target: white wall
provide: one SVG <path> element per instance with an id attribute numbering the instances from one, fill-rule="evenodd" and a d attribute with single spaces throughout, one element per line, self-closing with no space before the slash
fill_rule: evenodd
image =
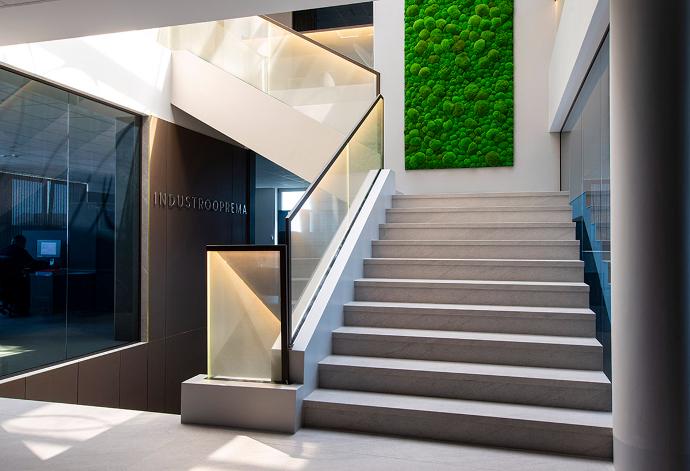
<path id="1" fill-rule="evenodd" d="M 12 68 L 32 74 L 52 82 L 75 90 L 83 94 L 126 108 L 143 115 L 151 115 L 227 142 L 236 143 L 228 137 L 181 111 L 172 107 L 170 102 L 171 86 L 171 51 L 158 43 L 158 29 L 91 36 L 86 37 L 0 47 L 0 62 Z"/>
<path id="2" fill-rule="evenodd" d="M 0 47 L 0 62 L 104 100 L 133 110 L 143 114 L 152 114 L 169 121 L 173 118 L 170 102 L 170 61 L 171 53 L 157 42 L 157 30 L 144 30 L 135 32 L 111 34 L 72 39 Z"/>
<path id="3" fill-rule="evenodd" d="M 428 170 L 404 171 L 404 50 L 404 0 L 379 0 L 374 3 L 374 68 L 381 72 L 382 93 L 385 100 L 385 142 L 386 166 L 395 171 L 398 190 L 404 193 L 538 191 L 559 190 L 559 136 L 548 133 L 549 121 L 548 72 L 557 25 L 557 4 L 552 0 L 515 0 L 514 36 L 515 92 L 515 146 L 514 167 L 504 168 Z M 582 0 L 570 0 L 571 4 Z"/>
<path id="4" fill-rule="evenodd" d="M 552 53 L 549 71 L 549 127 L 551 131 L 558 132 L 563 127 L 569 111 L 583 82 L 609 25 L 609 16 L 610 4 L 609 0 L 558 0 L 562 5 L 561 17 Z"/>

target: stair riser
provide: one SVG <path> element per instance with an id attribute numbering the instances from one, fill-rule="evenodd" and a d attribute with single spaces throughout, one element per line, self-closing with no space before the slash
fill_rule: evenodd
<path id="1" fill-rule="evenodd" d="M 483 212 L 479 211 L 443 212 L 430 212 L 421 210 L 418 212 L 405 212 L 387 211 L 387 223 L 478 223 L 523 222 L 553 222 L 555 223 L 572 221 L 572 214 L 570 210 L 556 211 L 489 211 Z"/>
<path id="2" fill-rule="evenodd" d="M 516 196 L 494 197 L 474 197 L 470 198 L 462 197 L 416 198 L 407 197 L 403 198 L 393 197 L 393 208 L 474 208 L 504 206 L 522 207 L 531 206 L 564 206 L 569 204 L 568 195 L 562 196 L 536 196 L 522 197 Z"/>
<path id="3" fill-rule="evenodd" d="M 360 301 L 387 302 L 405 302 L 428 303 L 492 305 L 513 306 L 556 307 L 565 307 L 586 308 L 589 304 L 589 294 L 585 291 L 550 291 L 503 289 L 478 289 L 465 286 L 445 287 L 437 288 L 432 286 L 426 287 L 386 286 L 384 282 L 373 286 L 364 286 L 357 282 L 355 289 L 355 300 Z"/>
<path id="4" fill-rule="evenodd" d="M 552 228 L 550 227 L 522 228 L 441 228 L 430 227 L 412 228 L 397 228 L 384 226 L 380 228 L 380 239 L 385 240 L 575 240 L 575 227 Z"/>
<path id="5" fill-rule="evenodd" d="M 528 266 L 494 266 L 472 265 L 444 265 L 402 264 L 364 263 L 364 276 L 371 278 L 427 279 L 468 280 L 494 280 L 527 281 L 582 282 L 584 275 L 584 269 L 581 265 L 570 267 Z"/>
<path id="6" fill-rule="evenodd" d="M 552 344 L 526 344 L 522 343 L 474 340 L 463 340 L 439 341 L 435 339 L 398 338 L 378 336 L 357 335 L 357 336 L 333 333 L 333 353 L 337 355 L 346 355 L 459 362 L 559 368 L 571 369 L 598 370 L 602 369 L 602 347 Z"/>
<path id="7" fill-rule="evenodd" d="M 611 411 L 611 384 L 593 384 L 569 382 L 554 380 L 506 377 L 484 377 L 477 375 L 411 371 L 407 372 L 393 371 L 380 368 L 367 368 L 339 365 L 319 365 L 319 387 L 324 388 L 447 398 L 566 408 L 603 411 Z"/>
<path id="8" fill-rule="evenodd" d="M 477 259 L 500 259 L 561 260 L 579 260 L 579 247 L 574 245 L 534 246 L 488 245 L 451 245 L 447 246 L 437 245 L 425 245 L 421 242 L 415 245 L 396 245 L 374 244 L 372 248 L 372 256 L 382 258 L 448 258 Z"/>
<path id="9" fill-rule="evenodd" d="M 304 425 L 308 427 L 330 428 L 372 433 L 380 433 L 474 444 L 478 445 L 525 449 L 604 458 L 612 458 L 612 430 L 574 425 L 536 423 L 514 419 L 483 417 L 468 415 L 461 416 L 440 412 L 427 412 L 398 410 L 352 405 L 343 405 L 320 407 L 305 399 L 303 413 Z"/>
<path id="10" fill-rule="evenodd" d="M 443 315 L 420 313 L 391 312 L 387 313 L 362 311 L 350 311 L 345 309 L 345 326 L 395 328 L 429 330 L 478 332 L 563 336 L 584 337 L 594 337 L 596 333 L 596 325 L 593 317 L 581 320 L 566 320 L 555 318 L 505 317 L 491 316 L 484 313 L 477 315 L 464 315 L 456 313 L 449 315 Z"/>

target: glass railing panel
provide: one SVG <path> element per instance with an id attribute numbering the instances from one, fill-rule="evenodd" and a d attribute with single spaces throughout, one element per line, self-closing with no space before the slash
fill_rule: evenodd
<path id="1" fill-rule="evenodd" d="M 284 282 L 287 275 L 285 246 L 230 246 L 226 247 L 208 247 L 207 252 L 208 373 L 209 378 L 281 382 L 285 373 L 281 351 L 281 329 L 287 316 L 286 288 Z"/>
<path id="2" fill-rule="evenodd" d="M 378 93 L 378 76 L 376 72 L 322 46 L 295 32 L 264 17 L 251 17 L 172 27 L 162 29 L 159 38 L 161 43 L 173 50 L 187 50 L 310 117 L 345 134 L 351 130 L 353 123 L 357 122 Z"/>
<path id="3" fill-rule="evenodd" d="M 300 202 L 288 217 L 288 234 L 290 251 L 292 328 L 294 333 L 298 330 L 312 299 L 331 264 L 383 164 L 383 99 L 379 98 L 331 162 L 322 177 L 313 184 Z"/>

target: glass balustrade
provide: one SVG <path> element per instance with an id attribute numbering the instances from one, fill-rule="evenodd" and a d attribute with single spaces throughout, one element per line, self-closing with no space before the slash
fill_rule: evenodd
<path id="1" fill-rule="evenodd" d="M 597 315 L 597 336 L 604 347 L 604 371 L 611 376 L 610 345 L 611 297 L 611 280 L 610 159 L 610 113 L 609 40 L 605 38 L 561 133 L 561 189 L 569 191 L 574 219 L 577 223 L 577 234 L 581 244 L 581 257 L 585 262 L 585 280 L 590 287 L 590 307 Z"/>
<path id="2" fill-rule="evenodd" d="M 186 50 L 219 67 L 247 83 L 319 122 L 347 135 L 378 94 L 378 73 L 339 54 L 265 17 L 250 17 L 162 28 L 159 34 L 159 42 L 173 50 Z"/>
<path id="3" fill-rule="evenodd" d="M 370 190 L 373 183 L 383 165 L 383 100 L 380 96 L 370 108 L 366 115 L 320 176 L 310 187 L 287 218 L 287 229 L 290 263 L 291 304 L 293 335 L 298 330 L 311 302 Z"/>
<path id="4" fill-rule="evenodd" d="M 282 382 L 287 380 L 287 353 L 281 342 L 287 342 L 288 333 L 287 288 L 285 282 L 287 275 L 286 250 L 284 246 L 209 246 L 207 250 L 208 376 L 215 379 L 225 379 Z"/>

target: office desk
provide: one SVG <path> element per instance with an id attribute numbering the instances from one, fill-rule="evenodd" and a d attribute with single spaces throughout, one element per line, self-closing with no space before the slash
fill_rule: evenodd
<path id="1" fill-rule="evenodd" d="M 68 288 L 70 297 L 70 309 L 91 306 L 95 292 L 96 270 L 72 270 L 61 269 L 52 271 L 44 270 L 29 274 L 29 312 L 33 315 L 41 315 L 62 314 L 66 313 L 67 296 Z"/>

